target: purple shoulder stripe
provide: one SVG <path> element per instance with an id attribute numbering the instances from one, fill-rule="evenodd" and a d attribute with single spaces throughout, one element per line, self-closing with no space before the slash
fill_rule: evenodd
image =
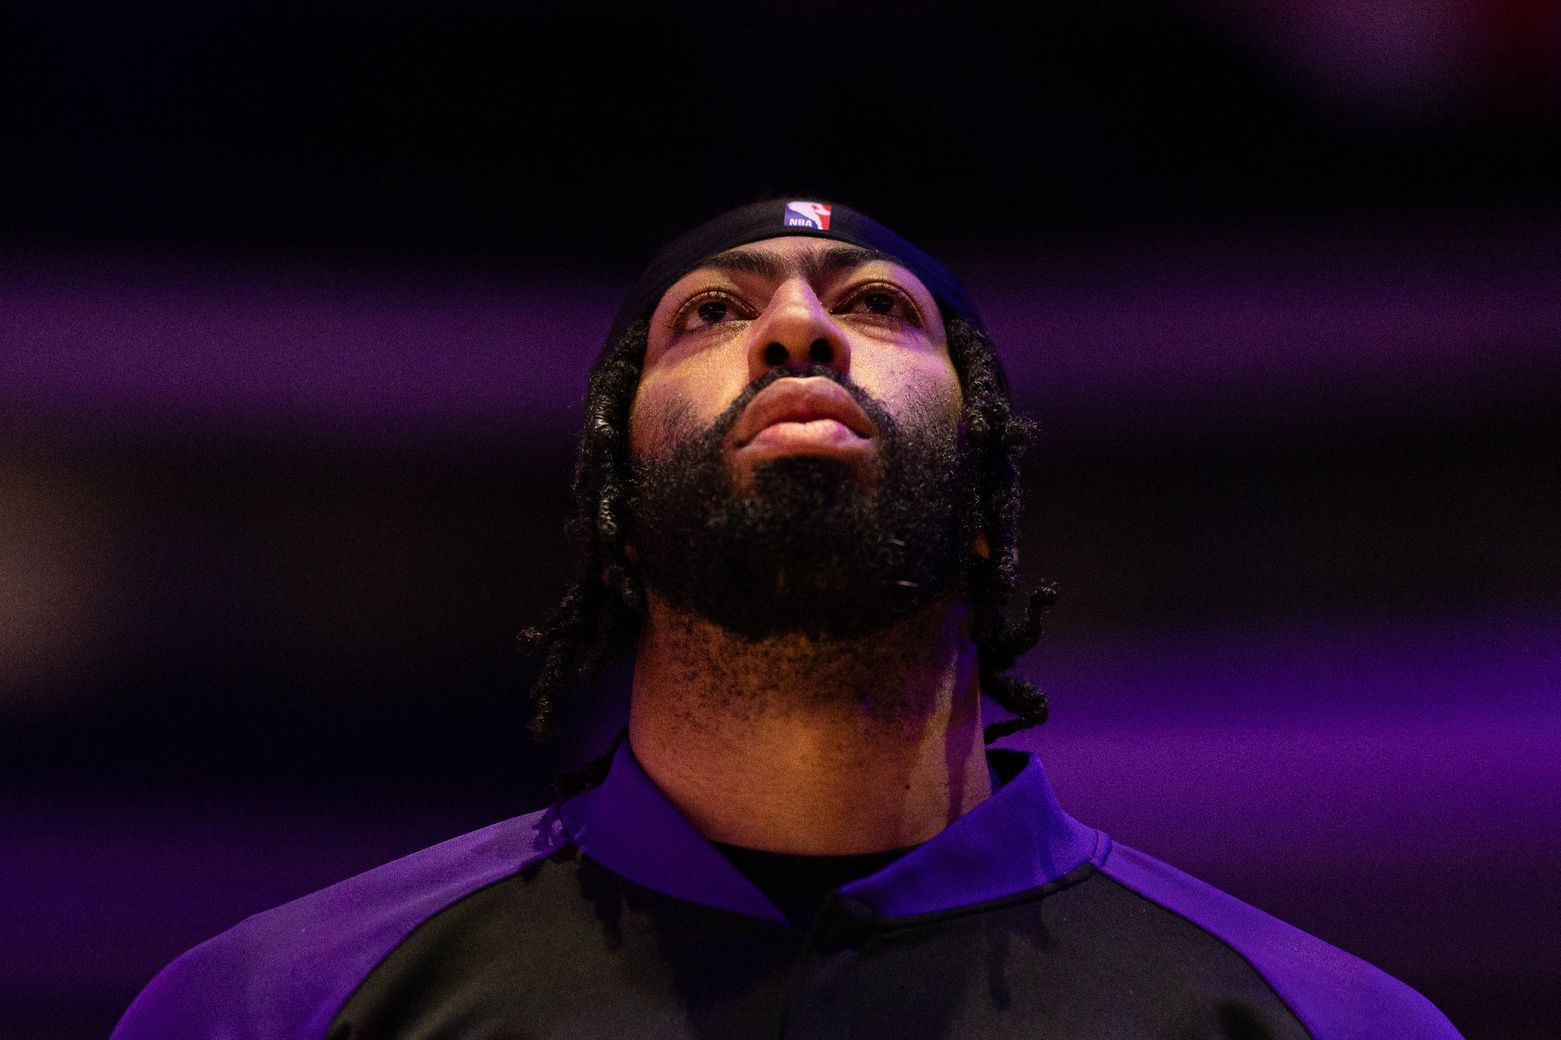
<path id="1" fill-rule="evenodd" d="M 1202 928 L 1247 960 L 1317 1040 L 1461 1040 L 1460 1035 L 1435 1006 L 1417 992 L 1374 967 L 1172 867 L 1121 844 L 1114 844 L 1100 871 L 1137 894 Z"/>
<path id="2" fill-rule="evenodd" d="M 269 1040 L 322 1038 L 337 1011 L 372 969 L 417 927 L 445 907 L 550 855 L 568 842 L 555 811 L 548 809 L 493 825 L 437 845 L 253 917 L 179 957 L 155 977 L 133 1003 L 113 1033 L 111 1040 L 214 1040 L 239 1037 Z"/>

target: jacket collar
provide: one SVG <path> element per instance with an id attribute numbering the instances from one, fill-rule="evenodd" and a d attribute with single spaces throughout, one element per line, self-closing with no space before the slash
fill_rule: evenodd
<path id="1" fill-rule="evenodd" d="M 1109 849 L 1108 837 L 1069 818 L 1057 802 L 1039 760 L 1029 753 L 992 749 L 987 758 L 1001 784 L 992 795 L 920 847 L 880 871 L 846 885 L 841 892 L 883 917 L 899 917 L 950 910 L 1002 898 L 1042 886 L 1089 862 L 1101 863 Z M 559 812 L 566 831 L 585 855 L 638 885 L 678 899 L 784 924 L 785 918 L 673 805 L 645 773 L 626 741 L 618 751 L 604 783 L 561 804 Z"/>

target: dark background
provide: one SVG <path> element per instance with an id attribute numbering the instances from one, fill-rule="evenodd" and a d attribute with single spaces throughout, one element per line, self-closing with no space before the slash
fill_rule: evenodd
<path id="1" fill-rule="evenodd" d="M 982 304 L 1025 408 L 1044 426 L 1026 474 L 1025 570 L 1062 590 L 1048 637 L 1021 668 L 1052 692 L 1053 721 L 1010 742 L 1040 750 L 1072 813 L 1379 965 L 1430 996 L 1469 1037 L 1554 1037 L 1561 967 L 1555 860 L 1561 849 L 1561 549 L 1556 405 L 1561 402 L 1561 22 L 1551 5 L 1510 0 L 1409 3 L 1056 3 L 1009 9 L 806 4 L 758 17 L 726 5 L 288 4 L 76 3 L 8 13 L 0 24 L 0 932 L 0 1038 L 101 1037 L 149 976 L 179 951 L 253 912 L 546 799 L 548 777 L 605 741 L 622 710 L 622 671 L 576 705 L 560 745 L 538 750 L 524 736 L 529 666 L 510 647 L 516 629 L 545 615 L 565 579 L 561 518 L 585 371 L 629 277 L 658 242 L 729 205 L 780 192 L 855 203 L 948 260 Z"/>

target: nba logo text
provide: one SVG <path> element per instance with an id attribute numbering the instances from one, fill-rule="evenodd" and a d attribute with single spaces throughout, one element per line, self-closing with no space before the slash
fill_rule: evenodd
<path id="1" fill-rule="evenodd" d="M 786 204 L 782 225 L 789 227 L 809 228 L 819 230 L 828 230 L 830 226 L 831 206 L 827 204 L 808 201 L 793 201 Z"/>

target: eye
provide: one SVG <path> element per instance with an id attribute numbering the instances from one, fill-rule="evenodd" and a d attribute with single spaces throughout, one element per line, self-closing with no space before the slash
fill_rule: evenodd
<path id="1" fill-rule="evenodd" d="M 919 312 L 908 296 L 896 288 L 886 284 L 875 284 L 858 291 L 841 310 L 843 312 L 899 319 L 919 326 L 921 321 Z"/>
<path id="2" fill-rule="evenodd" d="M 723 293 L 707 292 L 698 295 L 686 302 L 673 317 L 671 325 L 674 331 L 683 332 L 697 331 L 734 320 L 742 317 L 737 301 Z"/>

